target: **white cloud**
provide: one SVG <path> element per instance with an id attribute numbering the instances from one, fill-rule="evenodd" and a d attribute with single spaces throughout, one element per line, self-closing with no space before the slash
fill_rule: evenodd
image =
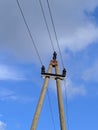
<path id="1" fill-rule="evenodd" d="M 79 51 L 86 48 L 88 45 L 96 43 L 96 42 L 98 39 L 98 28 L 92 24 L 89 24 L 83 27 L 78 28 L 74 33 L 67 37 L 64 38 L 66 39 L 61 40 L 62 46 L 63 49 L 64 47 L 64 46 L 69 49 L 73 51 Z"/>
<path id="2" fill-rule="evenodd" d="M 94 22 L 91 22 L 89 18 L 85 15 L 85 11 L 90 12 L 88 11 L 93 12 L 98 5 L 98 0 L 89 0 L 91 1 L 85 0 L 73 0 L 75 1 L 70 0 L 64 1 L 66 0 L 63 0 L 59 1 L 50 1 L 53 16 L 58 36 L 58 40 L 60 41 L 60 45 L 62 49 L 62 51 L 66 49 L 67 48 L 73 51 L 80 51 L 80 50 L 85 48 L 94 42 L 98 39 L 98 27 L 96 26 L 95 26 Z M 37 58 L 37 57 L 35 53 L 34 48 L 28 35 L 22 18 L 17 7 L 16 3 L 10 0 L 7 4 L 5 0 L 4 1 L 0 1 L 0 2 L 2 6 L 0 9 L 1 16 L 0 29 L 0 38 L 1 36 L 0 44 L 0 48 L 8 48 L 11 53 L 15 56 L 22 59 L 31 61 L 32 60 L 32 58 L 34 63 Z M 43 22 L 43 19 L 39 5 L 40 4 L 36 1 L 30 1 L 29 0 L 28 5 L 25 0 L 24 2 L 20 2 L 24 10 L 25 15 L 29 24 L 31 31 L 37 46 L 40 54 L 43 59 L 45 59 L 49 56 L 50 56 L 51 47 L 48 36 L 45 26 Z M 56 49 L 58 48 L 57 47 L 52 29 L 51 27 L 50 18 L 47 10 L 46 1 L 43 0 L 43 3 L 48 22 L 49 26 L 51 30 L 53 41 Z M 2 17 L 4 16 L 9 16 L 7 17 Z M 32 16 L 31 14 L 32 11 Z"/>
<path id="3" fill-rule="evenodd" d="M 83 86 L 78 85 L 80 86 L 78 86 L 71 81 L 70 79 L 66 79 L 66 81 L 62 81 L 61 83 L 62 91 L 64 98 L 67 94 L 67 98 L 70 99 L 72 99 L 78 96 L 85 96 L 86 94 L 86 88 Z M 54 82 L 51 82 L 50 86 L 51 84 L 51 90 L 56 93 L 57 89 L 56 88 L 56 84 L 55 86 Z M 65 96 L 65 94 L 66 94 L 66 95 Z"/>
<path id="4" fill-rule="evenodd" d="M 16 94 L 15 92 L 9 89 L 3 88 L 1 86 L 0 91 L 0 100 L 3 101 L 13 101 L 21 103 L 26 103 L 35 101 L 34 100 L 34 98 L 28 96 L 24 96 Z"/>
<path id="5" fill-rule="evenodd" d="M 67 81 L 63 81 L 66 83 L 62 83 L 62 87 L 63 85 L 62 90 L 65 96 L 65 94 L 66 94 L 68 98 L 73 98 L 77 96 L 85 96 L 86 94 L 86 90 L 84 86 L 79 86 L 81 85 L 78 86 L 74 84 L 71 80 L 67 79 L 65 80 Z"/>
<path id="6" fill-rule="evenodd" d="M 25 79 L 23 75 L 17 72 L 13 69 L 12 68 L 7 66 L 8 65 L 0 65 L 0 80 L 24 80 Z"/>
<path id="7" fill-rule="evenodd" d="M 90 82 L 94 81 L 92 82 L 98 82 L 98 62 L 95 62 L 93 66 L 89 67 L 88 69 L 83 72 L 82 79 L 84 79 L 86 81 L 92 81 Z"/>
<path id="8" fill-rule="evenodd" d="M 7 127 L 6 123 L 5 123 L 1 121 L 0 122 L 0 130 L 6 130 L 6 125 Z"/>

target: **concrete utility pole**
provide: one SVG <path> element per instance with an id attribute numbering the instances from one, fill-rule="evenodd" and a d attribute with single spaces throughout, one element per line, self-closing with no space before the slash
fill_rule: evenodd
<path id="1" fill-rule="evenodd" d="M 56 59 L 57 55 L 55 51 L 53 55 L 53 60 L 51 60 L 49 65 L 47 73 L 45 73 L 45 68 L 43 65 L 42 67 L 41 71 L 42 69 L 41 75 L 42 73 L 42 77 L 45 77 L 44 85 L 43 86 L 40 97 L 38 103 L 34 117 L 32 125 L 30 130 L 36 130 L 38 122 L 38 121 L 42 107 L 44 100 L 44 99 L 48 85 L 48 82 L 50 78 L 54 78 L 56 80 L 57 88 L 58 104 L 59 110 L 60 124 L 61 130 L 66 130 L 65 120 L 64 113 L 64 107 L 62 97 L 62 92 L 60 82 L 60 80 L 63 80 L 65 78 L 66 74 L 66 70 L 64 69 L 61 76 L 59 73 L 59 69 L 58 62 Z M 53 67 L 54 69 L 55 67 L 55 74 L 51 73 Z"/>
<path id="2" fill-rule="evenodd" d="M 64 110 L 63 99 L 62 101 L 63 97 L 62 99 L 62 93 L 60 81 L 60 78 L 56 78 L 57 90 L 58 104 L 59 108 L 59 112 L 60 122 L 61 130 L 66 130 L 65 119 L 64 114 Z M 57 65 L 55 68 L 56 74 L 59 74 L 59 68 Z"/>
<path id="3" fill-rule="evenodd" d="M 48 86 L 49 76 L 46 76 L 45 79 L 43 87 L 41 93 L 38 103 L 36 111 L 34 117 L 33 122 L 31 128 L 31 130 L 36 130 L 37 125 L 40 114 L 43 103 L 46 92 Z M 49 73 L 51 73 L 52 67 L 52 65 L 49 65 L 48 72 Z"/>

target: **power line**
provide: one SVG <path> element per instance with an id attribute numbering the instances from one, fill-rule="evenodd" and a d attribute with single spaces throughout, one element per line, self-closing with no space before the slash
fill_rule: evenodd
<path id="1" fill-rule="evenodd" d="M 48 87 L 47 90 L 48 98 L 50 110 L 52 119 L 54 130 L 57 130 L 55 129 L 55 125 L 54 118 L 52 108 L 50 97 Z"/>
<path id="2" fill-rule="evenodd" d="M 25 24 L 27 28 L 28 33 L 30 37 L 34 47 L 39 60 L 41 64 L 41 66 L 42 64 L 43 66 L 42 61 L 37 48 L 32 35 L 30 29 L 28 25 L 25 17 L 19 2 L 19 0 L 16 0 L 18 6 L 21 14 L 23 18 Z"/>
<path id="3" fill-rule="evenodd" d="M 40 5 L 43 16 L 45 23 L 48 33 L 50 40 L 53 51 L 55 51 L 52 39 L 51 34 L 49 30 L 48 24 L 46 19 L 44 11 L 41 0 L 39 0 Z"/>
<path id="4" fill-rule="evenodd" d="M 55 35 L 56 40 L 59 51 L 60 55 L 63 68 L 64 68 L 64 65 L 62 56 L 60 47 L 57 35 L 55 27 L 53 18 L 50 6 L 49 1 L 47 0 L 47 3 L 48 7 L 51 20 L 53 28 Z"/>

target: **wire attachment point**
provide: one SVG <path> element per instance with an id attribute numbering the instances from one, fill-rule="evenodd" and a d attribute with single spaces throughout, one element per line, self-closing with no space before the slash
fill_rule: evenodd
<path id="1" fill-rule="evenodd" d="M 62 76 L 66 77 L 66 69 L 64 68 L 62 72 Z"/>
<path id="2" fill-rule="evenodd" d="M 56 60 L 57 58 L 57 54 L 54 50 L 53 56 L 53 60 Z"/>
<path id="3" fill-rule="evenodd" d="M 45 69 L 44 65 L 42 65 L 41 70 L 41 74 L 45 73 Z"/>

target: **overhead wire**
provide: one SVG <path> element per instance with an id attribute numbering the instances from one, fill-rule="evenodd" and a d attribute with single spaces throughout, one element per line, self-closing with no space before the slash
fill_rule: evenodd
<path id="1" fill-rule="evenodd" d="M 52 39 L 51 34 L 49 30 L 48 24 L 46 18 L 43 7 L 41 0 L 39 0 L 39 2 L 41 9 L 44 20 L 48 33 L 50 40 L 53 51 L 55 51 L 54 46 Z"/>
<path id="2" fill-rule="evenodd" d="M 53 51 L 55 51 L 54 46 L 51 35 L 48 25 L 45 14 L 43 7 L 42 2 L 43 1 L 39 0 L 39 2 L 41 9 L 44 20 L 48 33 L 50 40 L 50 41 Z M 52 109 L 51 101 L 48 89 L 47 87 L 47 91 L 49 104 L 51 115 L 52 120 L 53 124 L 53 126 L 54 130 L 56 130 L 55 127 L 55 123 Z"/>
<path id="3" fill-rule="evenodd" d="M 48 7 L 51 20 L 54 32 L 57 44 L 59 51 L 60 56 L 63 68 L 64 68 L 64 64 L 62 55 L 59 43 L 56 30 L 53 18 L 51 10 L 50 5 L 48 0 L 46 0 L 47 2 Z"/>
<path id="4" fill-rule="evenodd" d="M 60 45 L 59 45 L 58 37 L 57 36 L 56 28 L 55 28 L 54 20 L 53 20 L 52 12 L 51 11 L 49 0 L 46 0 L 47 1 L 47 5 L 48 5 L 49 13 L 50 14 L 51 22 L 52 22 L 53 29 L 55 34 L 55 38 L 56 38 L 57 45 L 59 50 L 60 58 L 61 58 L 62 65 L 64 69 L 64 62 L 63 61 L 62 53 L 61 53 Z M 64 81 L 64 87 L 65 87 L 65 96 L 66 96 L 66 116 L 67 116 L 67 125 L 69 130 L 69 116 L 68 116 L 68 99 L 67 99 L 66 85 Z M 65 80 L 64 80 L 65 81 Z"/>
<path id="5" fill-rule="evenodd" d="M 36 45 L 33 37 L 31 33 L 31 31 L 28 25 L 25 17 L 19 2 L 19 0 L 16 0 L 18 6 L 21 14 L 23 18 L 25 24 L 29 35 L 34 47 L 39 60 L 41 65 L 43 65 L 41 58 Z"/>
<path id="6" fill-rule="evenodd" d="M 39 60 L 41 65 L 43 65 L 40 55 L 34 40 L 30 29 L 28 25 L 25 17 L 19 2 L 19 0 L 16 0 L 18 6 L 21 14 L 23 18 L 25 24 L 29 35 L 33 44 L 34 47 Z M 57 35 L 54 23 L 51 11 L 49 1 L 47 0 L 47 4 L 48 6 L 49 12 L 51 19 L 52 24 L 55 35 L 56 40 L 60 55 L 63 68 L 64 68 L 64 65 L 62 56 L 60 47 Z M 51 43 L 53 50 L 54 51 L 55 51 L 52 39 L 51 34 L 49 30 L 48 24 L 46 19 L 44 11 L 41 0 L 39 0 L 39 1 L 41 8 L 43 16 L 47 29 Z M 55 125 L 53 115 L 51 103 L 49 93 L 48 91 L 48 96 L 50 109 L 52 116 L 53 126 L 54 124 L 54 130 L 55 130 Z"/>
<path id="7" fill-rule="evenodd" d="M 28 25 L 25 17 L 19 2 L 19 0 L 16 0 L 18 6 L 21 14 L 23 18 L 25 24 L 27 28 L 28 32 L 29 35 L 33 44 L 38 57 L 41 64 L 41 66 L 42 64 L 43 66 L 42 61 L 37 48 L 32 35 L 30 29 Z M 45 22 L 48 32 L 50 39 L 53 50 L 54 52 L 54 47 L 51 36 L 48 26 L 44 12 L 41 1 L 39 0 L 42 11 Z M 55 130 L 55 127 L 53 115 L 51 103 L 49 93 L 48 91 L 48 97 L 50 109 L 52 117 L 53 127 L 54 125 L 54 130 Z"/>

